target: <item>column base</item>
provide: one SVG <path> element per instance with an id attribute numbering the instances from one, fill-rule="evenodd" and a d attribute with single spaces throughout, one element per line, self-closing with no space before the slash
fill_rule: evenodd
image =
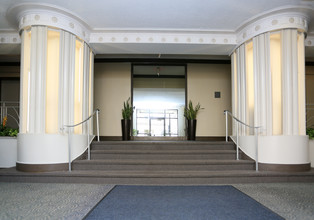
<path id="1" fill-rule="evenodd" d="M 60 171 L 67 171 L 69 166 L 69 164 L 68 163 L 52 164 L 30 164 L 16 163 L 16 169 L 20 171 L 27 172 L 43 172 Z"/>

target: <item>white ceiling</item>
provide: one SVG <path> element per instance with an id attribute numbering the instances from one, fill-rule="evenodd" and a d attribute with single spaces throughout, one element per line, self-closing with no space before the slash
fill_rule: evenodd
<path id="1" fill-rule="evenodd" d="M 258 16 L 273 10 L 290 6 L 308 8 L 306 12 L 310 18 L 308 35 L 314 36 L 314 0 L 153 0 L 89 0 L 0 0 L 0 32 L 18 32 L 16 24 L 11 24 L 7 13 L 10 8 L 22 3 L 47 3 L 67 10 L 85 22 L 90 30 L 95 33 L 104 33 L 110 31 L 131 31 L 136 32 L 143 31 L 181 31 L 202 32 L 220 34 L 228 34 L 233 33 L 243 25 Z M 207 45 L 184 45 L 178 44 L 174 45 L 160 44 L 103 44 L 92 45 L 98 54 L 182 54 L 205 55 L 228 55 L 235 45 L 221 45 L 217 44 Z M 18 49 L 13 45 L 0 44 L 0 54 L 15 53 Z M 307 49 L 307 56 L 314 56 L 314 47 Z"/>

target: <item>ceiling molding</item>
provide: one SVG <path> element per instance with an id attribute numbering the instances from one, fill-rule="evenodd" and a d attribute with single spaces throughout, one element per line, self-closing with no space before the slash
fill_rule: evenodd
<path id="1" fill-rule="evenodd" d="M 171 30 L 165 29 L 101 29 L 93 28 L 88 24 L 79 16 L 68 10 L 51 4 L 33 3 L 22 3 L 13 6 L 6 11 L 7 17 L 11 24 L 20 30 L 27 28 L 33 25 L 41 25 L 58 28 L 72 33 L 88 43 L 93 48 L 100 48 L 102 51 L 109 47 L 117 49 L 123 53 L 136 53 L 134 49 L 134 45 L 141 47 L 145 44 L 148 52 L 155 52 L 150 50 L 159 46 L 166 51 L 169 48 L 185 45 L 190 48 L 182 51 L 187 54 L 191 54 L 206 53 L 213 48 L 219 48 L 226 46 L 225 48 L 235 48 L 245 42 L 262 33 L 288 28 L 296 28 L 301 31 L 307 32 L 310 14 L 314 12 L 314 8 L 310 6 L 286 6 L 270 10 L 256 15 L 245 21 L 233 31 L 213 30 L 185 30 L 175 29 Z M 0 33 L 0 44 L 20 44 L 21 40 L 18 31 L 2 31 Z M 308 36 L 305 41 L 305 45 L 311 47 L 314 45 L 314 37 Z M 201 51 L 200 49 L 204 45 L 206 50 Z M 144 53 L 140 49 L 138 53 Z M 197 51 L 190 49 L 194 47 Z"/>
<path id="2" fill-rule="evenodd" d="M 20 44 L 21 42 L 21 40 L 19 34 L 17 32 L 13 32 L 9 31 L 11 32 L 0 32 L 0 44 Z"/>
<path id="3" fill-rule="evenodd" d="M 89 42 L 90 28 L 82 19 L 65 9 L 52 5 L 48 4 L 30 3 L 23 3 L 12 7 L 7 11 L 7 16 L 11 23 L 18 23 L 18 27 L 19 31 L 34 25 L 42 25 L 62 29 L 71 33 L 72 33 L 82 39 L 86 42 Z"/>
<path id="4" fill-rule="evenodd" d="M 305 40 L 305 46 L 310 47 L 314 47 L 314 36 L 307 36 L 307 38 Z"/>
<path id="5" fill-rule="evenodd" d="M 91 33 L 89 43 L 157 43 L 180 44 L 227 44 L 231 45 L 236 44 L 236 39 L 234 34 L 223 34 L 225 35 L 220 34 L 210 33 L 211 34 L 205 33 L 201 33 L 189 32 L 181 33 L 183 32 L 178 33 L 174 32 L 170 33 L 166 32 L 167 33 L 161 32 L 146 32 L 140 31 L 142 32 L 117 32 L 95 33 Z"/>
<path id="6" fill-rule="evenodd" d="M 277 30 L 289 28 L 295 28 L 303 32 L 307 32 L 308 27 L 307 20 L 307 16 L 301 13 L 281 13 L 283 14 L 278 14 L 263 18 L 254 22 L 249 24 L 250 25 L 245 26 L 237 32 L 237 45 L 239 46 L 245 42 L 260 34 Z"/>

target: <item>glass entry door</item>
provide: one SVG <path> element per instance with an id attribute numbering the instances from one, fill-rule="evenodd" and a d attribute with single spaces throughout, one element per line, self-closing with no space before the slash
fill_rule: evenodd
<path id="1" fill-rule="evenodd" d="M 136 128 L 137 136 L 178 136 L 178 110 L 174 109 L 163 109 L 157 110 L 141 109 L 137 109 L 136 114 Z"/>
<path id="2" fill-rule="evenodd" d="M 165 119 L 163 118 L 151 118 L 150 121 L 150 132 L 151 136 L 166 136 L 165 131 Z"/>
<path id="3" fill-rule="evenodd" d="M 186 97 L 186 65 L 171 65 L 147 64 L 132 64 L 132 103 L 135 108 L 134 109 L 132 121 L 133 136 L 142 137 L 179 137 L 185 137 L 185 120 L 183 115 Z"/>

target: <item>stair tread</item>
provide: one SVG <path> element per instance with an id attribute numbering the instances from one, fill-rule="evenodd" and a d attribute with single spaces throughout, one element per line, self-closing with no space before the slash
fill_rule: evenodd
<path id="1" fill-rule="evenodd" d="M 129 149 L 131 150 L 91 150 L 91 153 L 100 154 L 219 154 L 233 154 L 237 152 L 234 150 L 135 150 Z"/>
<path id="2" fill-rule="evenodd" d="M 152 177 L 177 178 L 182 177 L 189 178 L 202 177 L 206 178 L 215 177 L 223 177 L 252 176 L 314 176 L 314 169 L 306 172 L 284 172 L 266 171 L 244 170 L 235 170 L 213 171 L 157 171 L 135 170 L 117 170 L 113 171 L 99 170 L 72 170 L 71 172 L 65 171 L 43 172 L 36 172 L 34 173 L 30 172 L 26 172 L 16 171 L 15 169 L 11 171 L 7 169 L 1 173 L 1 176 L 72 176 L 105 177 L 119 177 L 123 178 L 132 177 L 141 177 L 143 178 L 148 177 L 148 178 Z"/>
<path id="3" fill-rule="evenodd" d="M 197 164 L 205 164 L 203 165 L 212 164 L 253 164 L 254 162 L 255 161 L 243 160 L 202 160 L 204 159 L 192 160 L 180 159 L 172 160 L 164 159 L 166 160 L 156 159 L 148 159 L 150 160 L 144 159 L 116 159 L 112 160 L 79 160 L 72 162 L 75 164 L 133 164 L 131 165 L 137 164 L 139 165 L 144 164 L 148 165 L 161 164 L 182 164 L 186 165 Z"/>
<path id="4" fill-rule="evenodd" d="M 98 141 L 100 142 L 94 141 L 93 140 L 92 145 L 104 145 L 102 146 L 111 145 L 165 145 L 169 144 L 174 145 L 234 145 L 234 143 L 233 142 L 217 141 Z"/>

